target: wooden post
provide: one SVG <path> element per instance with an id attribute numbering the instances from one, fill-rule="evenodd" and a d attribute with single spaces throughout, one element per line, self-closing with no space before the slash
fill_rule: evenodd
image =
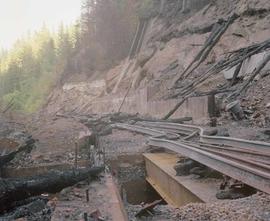
<path id="1" fill-rule="evenodd" d="M 76 170 L 78 166 L 78 144 L 79 143 L 75 142 L 75 166 Z"/>
<path id="2" fill-rule="evenodd" d="M 84 216 L 84 221 L 88 221 L 88 215 L 85 211 Z"/>
<path id="3" fill-rule="evenodd" d="M 165 0 L 160 0 L 160 7 L 159 14 L 161 15 L 163 13 L 165 2 Z"/>
<path id="4" fill-rule="evenodd" d="M 184 13 L 186 9 L 186 4 L 187 6 L 186 1 L 187 0 L 183 0 L 182 4 L 182 8 L 183 9 L 180 11 Z"/>
<path id="5" fill-rule="evenodd" d="M 89 189 L 86 189 L 86 201 L 89 202 Z"/>

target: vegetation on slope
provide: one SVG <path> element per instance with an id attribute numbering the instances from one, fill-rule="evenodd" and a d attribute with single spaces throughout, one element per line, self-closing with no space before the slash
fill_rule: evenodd
<path id="1" fill-rule="evenodd" d="M 45 26 L 34 34 L 19 40 L 15 44 L 12 49 L 2 54 L 0 58 L 0 92 L 1 98 L 4 103 L 7 103 L 13 100 L 14 106 L 15 109 L 27 111 L 31 112 L 40 106 L 44 97 L 59 77 L 63 70 L 76 45 L 76 33 L 77 31 L 75 27 L 65 28 L 61 25 L 57 34 L 50 32 Z"/>
<path id="2" fill-rule="evenodd" d="M 104 70 L 109 68 L 116 64 L 128 54 L 129 48 L 136 28 L 137 18 L 135 12 L 135 3 L 131 0 L 84 0 L 82 6 L 82 12 L 80 20 L 77 24 L 67 28 L 61 25 L 57 33 L 52 33 L 45 26 L 39 31 L 17 41 L 13 48 L 7 51 L 0 51 L 0 103 L 7 104 L 11 101 L 14 103 L 13 109 L 29 112 L 36 111 L 42 104 L 48 94 L 55 85 L 63 83 L 67 76 L 73 74 L 83 74 L 90 75 L 96 70 Z"/>

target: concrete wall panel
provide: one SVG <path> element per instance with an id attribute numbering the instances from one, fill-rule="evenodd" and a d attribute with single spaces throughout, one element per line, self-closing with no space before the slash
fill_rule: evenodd
<path id="1" fill-rule="evenodd" d="M 143 115 L 149 115 L 160 118 L 169 112 L 179 101 L 178 99 L 174 99 L 158 101 L 149 101 L 148 97 L 149 93 L 148 89 L 143 89 L 128 97 L 127 97 L 121 111 L 123 112 L 132 114 L 139 113 Z M 209 99 L 208 95 L 203 97 L 194 97 L 187 100 L 175 113 L 171 118 L 192 117 L 194 123 L 199 124 L 205 123 L 209 121 L 211 109 L 209 105 Z M 109 98 L 105 98 L 92 103 L 91 108 L 89 111 L 93 113 L 104 113 L 117 112 L 123 100 L 123 97 L 111 99 Z"/>

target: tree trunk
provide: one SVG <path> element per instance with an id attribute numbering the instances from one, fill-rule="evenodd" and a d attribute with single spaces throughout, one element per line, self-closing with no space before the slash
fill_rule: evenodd
<path id="1" fill-rule="evenodd" d="M 71 186 L 90 177 L 91 176 L 95 176 L 102 172 L 104 168 L 98 167 L 97 168 L 75 169 L 71 171 L 67 171 L 63 172 L 57 171 L 52 172 L 45 175 L 41 175 L 27 178 L 19 179 L 0 179 L 0 213 L 10 208 L 10 205 L 14 202 L 23 200 L 33 196 L 37 196 L 46 193 L 56 193 L 67 187 Z"/>

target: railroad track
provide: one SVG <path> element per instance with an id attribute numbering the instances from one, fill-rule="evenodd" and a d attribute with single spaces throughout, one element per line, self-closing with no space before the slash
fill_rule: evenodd
<path id="1" fill-rule="evenodd" d="M 137 122 L 136 125 L 120 124 L 116 125 L 118 129 L 124 129 L 142 133 L 150 136 L 148 144 L 155 147 L 161 147 L 175 152 L 192 159 L 211 168 L 242 182 L 264 192 L 270 194 L 270 143 L 240 139 L 231 137 L 209 136 L 204 134 L 205 130 L 201 127 L 189 125 L 161 122 Z M 154 130 L 156 135 L 159 130 L 159 134 L 178 134 L 180 137 L 174 141 L 165 136 L 165 139 L 158 136 L 154 136 L 148 132 Z M 194 142 L 185 140 L 185 137 L 198 135 Z"/>
<path id="2" fill-rule="evenodd" d="M 120 124 L 114 124 L 113 127 L 119 129 L 123 129 L 128 130 L 142 134 L 147 135 L 154 137 L 164 137 L 171 140 L 175 140 L 180 138 L 180 137 L 176 132 L 170 131 L 161 130 L 145 127 L 134 125 L 123 124 L 119 123 Z"/>

